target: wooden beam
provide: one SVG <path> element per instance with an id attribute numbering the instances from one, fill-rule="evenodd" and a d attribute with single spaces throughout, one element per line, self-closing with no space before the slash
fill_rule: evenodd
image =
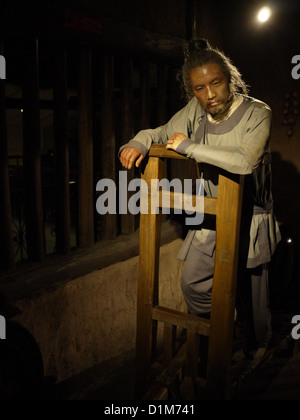
<path id="1" fill-rule="evenodd" d="M 164 350 L 163 361 L 164 365 L 165 365 L 171 361 L 175 354 L 176 334 L 177 330 L 176 326 L 172 325 L 173 324 L 164 323 Z"/>
<path id="2" fill-rule="evenodd" d="M 151 101 L 150 78 L 150 63 L 146 61 L 141 64 L 141 92 L 140 96 L 141 100 L 141 107 L 140 128 L 141 130 L 146 129 L 151 127 L 150 119 Z"/>
<path id="3" fill-rule="evenodd" d="M 1 251 L 0 256 L 0 269 L 14 269 L 14 253 L 12 229 L 11 202 L 10 194 L 9 171 L 7 149 L 7 129 L 6 118 L 5 83 L 5 79 L 0 79 L 0 247 Z M 0 40 L 0 54 L 3 55 L 3 45 Z"/>
<path id="4" fill-rule="evenodd" d="M 66 48 L 58 46 L 55 52 L 55 64 L 54 105 L 54 137 L 56 153 L 56 240 L 56 252 L 69 255 L 71 251 L 70 234 L 70 196 L 69 173 L 69 156 L 68 133 L 67 79 L 67 63 Z"/>
<path id="5" fill-rule="evenodd" d="M 210 321 L 206 319 L 198 317 L 197 316 L 181 312 L 171 309 L 158 306 L 153 308 L 153 319 L 160 322 L 164 322 L 187 330 L 190 330 L 198 334 L 205 335 L 209 335 L 210 327 Z"/>
<path id="6" fill-rule="evenodd" d="M 186 39 L 189 40 L 193 38 L 197 37 L 197 5 L 199 8 L 199 6 L 196 2 L 196 0 L 185 0 L 186 4 Z"/>
<path id="7" fill-rule="evenodd" d="M 182 210 L 193 211 L 195 207 L 197 202 L 197 198 L 200 199 L 196 195 L 192 195 L 192 199 L 188 206 L 185 205 L 184 198 L 184 194 L 179 193 L 175 193 L 171 191 L 167 191 L 167 195 L 169 199 L 168 208 L 173 209 L 178 208 L 176 209 Z M 217 209 L 217 198 L 204 197 L 204 214 L 216 215 Z M 161 190 L 159 193 L 159 207 L 162 208 L 163 202 L 163 193 Z M 149 202 L 151 202 L 152 196 L 150 191 L 148 197 Z M 181 199 L 181 205 L 177 204 L 180 202 Z M 190 207 L 192 204 L 193 208 Z"/>
<path id="8" fill-rule="evenodd" d="M 212 296 L 211 329 L 209 342 L 207 382 L 208 390 L 211 399 L 222 400 L 226 399 L 229 388 L 229 372 L 232 354 L 232 349 L 234 326 L 234 318 L 239 250 L 239 239 L 243 194 L 244 177 L 241 177 L 228 174 L 228 178 L 221 175 L 219 177 L 216 228 L 217 234 L 214 279 Z"/>
<path id="9" fill-rule="evenodd" d="M 43 214 L 42 191 L 41 164 L 41 149 L 40 126 L 39 91 L 39 73 L 38 54 L 39 44 L 37 39 L 31 38 L 26 40 L 24 47 L 23 91 L 24 110 L 23 113 L 23 151 L 24 173 L 24 195 L 25 215 L 28 259 L 40 261 L 44 260 L 45 254 L 45 234 Z"/>
<path id="10" fill-rule="evenodd" d="M 190 329 L 190 330 L 187 331 L 187 375 L 192 378 L 195 379 L 199 376 L 199 370 L 200 348 L 200 335 L 198 334 L 194 331 Z"/>
<path id="11" fill-rule="evenodd" d="M 170 362 L 157 377 L 156 379 L 159 384 L 168 388 L 172 385 L 178 376 L 182 371 L 185 367 L 187 363 L 186 352 L 187 354 L 187 345 L 185 342 L 178 350 L 177 352 Z"/>
<path id="12" fill-rule="evenodd" d="M 48 8 L 49 13 L 45 13 L 45 4 L 38 7 L 28 7 L 27 3 L 18 3 L 18 7 L 14 7 L 14 2 L 8 3 L 5 12 L 0 15 L 3 19 L 2 31 L 5 35 L 13 36 L 17 33 L 37 33 L 45 39 L 54 40 L 59 42 L 63 39 L 71 44 L 84 42 L 108 53 L 130 55 L 158 56 L 160 59 L 181 61 L 184 38 L 184 34 L 180 37 L 166 34 L 163 30 L 159 32 L 124 21 L 123 17 L 117 18 L 105 16 L 100 7 L 95 15 L 95 9 L 79 5 L 83 2 L 68 2 L 67 8 L 63 7 L 62 2 L 53 2 Z M 111 8 L 115 8 L 115 3 L 111 2 Z"/>
<path id="13" fill-rule="evenodd" d="M 153 343 L 153 331 L 152 308 L 158 304 L 158 290 L 159 268 L 161 221 L 161 214 L 152 214 L 150 210 L 147 214 L 140 214 L 140 243 L 139 274 L 137 300 L 137 318 L 136 353 L 136 386 L 137 398 L 141 398 L 146 391 L 149 385 L 149 369 L 152 357 Z M 151 179 L 159 179 L 163 176 L 164 170 L 164 163 L 162 159 L 150 158 L 142 175 L 142 179 L 149 183 Z"/>
<path id="14" fill-rule="evenodd" d="M 161 144 L 152 144 L 151 148 L 149 151 L 149 157 L 155 157 L 166 158 L 177 159 L 188 160 L 190 159 L 172 150 L 168 149 L 166 149 L 166 146 Z"/>
<path id="15" fill-rule="evenodd" d="M 122 138 L 127 142 L 134 137 L 134 113 L 133 80 L 133 63 L 131 58 L 125 58 L 123 61 L 123 92 L 122 105 L 123 103 L 122 112 Z M 129 234 L 135 232 L 135 216 L 129 213 L 121 216 L 121 233 L 125 234 Z M 130 181 L 134 179 L 134 168 L 133 168 L 127 172 L 127 182 L 130 183 Z M 130 197 L 130 193 L 129 195 L 128 200 Z"/>
<path id="16" fill-rule="evenodd" d="M 168 97 L 167 90 L 167 86 L 168 82 L 167 78 L 168 66 L 162 63 L 163 64 L 158 64 L 158 96 L 157 101 L 158 99 L 157 110 L 157 126 L 163 125 L 167 123 L 168 118 L 168 114 L 167 109 L 168 109 L 167 102 Z"/>
<path id="17" fill-rule="evenodd" d="M 102 159 L 101 163 L 102 167 L 102 178 L 112 179 L 116 183 L 116 148 L 114 110 L 114 56 L 103 56 L 101 89 L 102 95 L 101 101 L 102 105 L 101 110 L 102 139 L 101 144 Z M 103 216 L 102 230 L 103 239 L 115 239 L 117 235 L 117 217 L 113 214 L 107 214 Z"/>
<path id="18" fill-rule="evenodd" d="M 93 245 L 95 241 L 94 224 L 94 209 L 95 205 L 94 201 L 93 154 L 93 135 L 92 112 L 92 75 L 91 52 L 86 48 L 82 48 L 80 52 L 79 95 L 79 183 L 78 187 L 79 197 L 79 221 L 78 225 L 79 235 L 79 245 L 82 247 L 89 247 Z"/>

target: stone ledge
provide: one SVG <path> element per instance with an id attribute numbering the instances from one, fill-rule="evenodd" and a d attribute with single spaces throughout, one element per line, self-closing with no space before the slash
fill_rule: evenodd
<path id="1" fill-rule="evenodd" d="M 133 235 L 120 235 L 117 239 L 113 240 L 99 241 L 94 247 L 87 249 L 78 249 L 70 256 L 61 256 L 57 255 L 49 256 L 44 263 L 33 263 L 31 262 L 20 264 L 15 271 L 0 276 L 0 296 L 3 300 L 8 301 L 20 300 L 56 287 L 62 284 L 83 276 L 93 271 L 102 269 L 108 266 L 128 259 L 139 255 L 139 229 Z M 182 227 L 176 223 L 167 221 L 162 224 L 161 241 L 161 245 L 165 245 L 182 236 Z"/>

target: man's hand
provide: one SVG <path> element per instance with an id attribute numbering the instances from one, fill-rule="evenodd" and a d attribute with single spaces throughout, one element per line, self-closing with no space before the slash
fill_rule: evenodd
<path id="1" fill-rule="evenodd" d="M 136 148 L 132 147 L 127 147 L 121 152 L 120 159 L 121 162 L 123 167 L 130 170 L 134 164 L 135 162 L 136 167 L 139 167 L 142 160 L 143 160 L 143 156 L 141 152 Z"/>
<path id="2" fill-rule="evenodd" d="M 187 139 L 187 137 L 185 134 L 181 133 L 174 133 L 172 137 L 168 140 L 168 143 L 166 147 L 167 149 L 171 149 L 176 151 L 178 147 L 183 141 Z"/>

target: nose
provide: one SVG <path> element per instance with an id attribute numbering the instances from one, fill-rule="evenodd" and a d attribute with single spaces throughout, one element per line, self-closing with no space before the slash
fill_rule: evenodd
<path id="1" fill-rule="evenodd" d="M 207 87 L 207 99 L 210 100 L 214 99 L 216 96 L 216 95 L 212 88 L 211 87 Z"/>

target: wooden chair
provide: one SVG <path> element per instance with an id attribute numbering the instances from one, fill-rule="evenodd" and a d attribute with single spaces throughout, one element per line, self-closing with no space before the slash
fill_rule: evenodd
<path id="1" fill-rule="evenodd" d="M 204 207 L 204 213 L 216 215 L 216 229 L 217 233 L 214 276 L 213 280 L 212 307 L 210 320 L 159 306 L 158 298 L 159 278 L 159 266 L 161 214 L 140 214 L 140 250 L 137 307 L 136 368 L 136 393 L 137 399 L 166 399 L 168 384 L 153 381 L 151 370 L 156 343 L 157 322 L 164 322 L 164 374 L 171 378 L 177 375 L 171 370 L 178 366 L 178 360 L 186 360 L 186 374 L 195 379 L 198 374 L 199 352 L 199 340 L 201 336 L 208 336 L 208 354 L 205 399 L 215 400 L 228 398 L 229 383 L 229 371 L 232 354 L 238 261 L 239 239 L 243 192 L 244 176 L 236 176 L 229 174 L 219 176 L 218 198 L 205 198 Z M 149 158 L 141 177 L 150 185 L 152 179 L 164 179 L 166 159 L 188 159 L 174 152 L 167 150 L 164 145 L 152 145 L 149 154 Z M 177 328 L 182 328 L 186 330 L 187 341 L 185 347 L 174 356 L 174 333 Z M 152 389 L 152 398 L 149 393 L 150 385 Z M 171 192 L 171 207 L 174 200 Z"/>

